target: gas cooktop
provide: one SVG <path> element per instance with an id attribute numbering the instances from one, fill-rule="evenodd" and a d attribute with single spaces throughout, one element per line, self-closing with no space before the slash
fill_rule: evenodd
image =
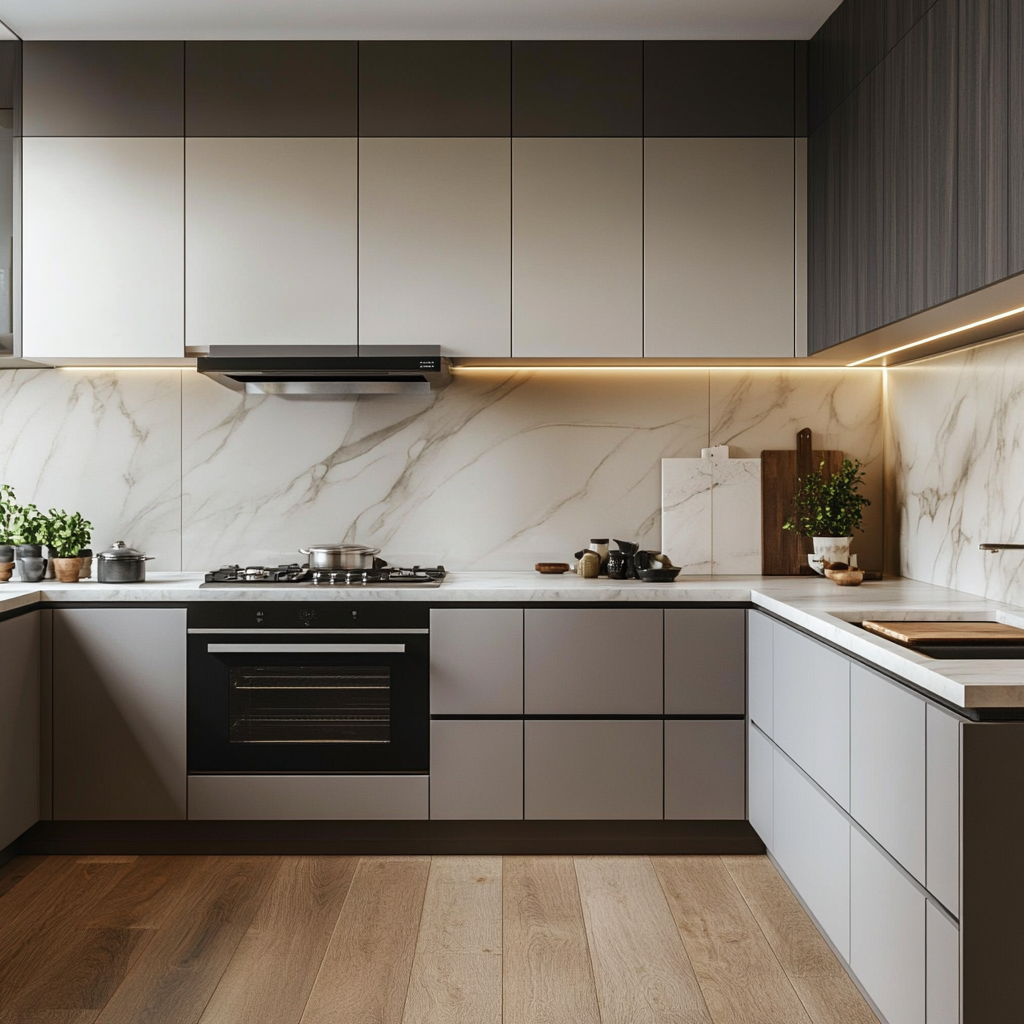
<path id="1" fill-rule="evenodd" d="M 388 566 L 365 570 L 335 570 L 311 569 L 307 566 L 294 563 L 275 567 L 227 565 L 206 574 L 201 588 L 255 587 L 262 588 L 285 587 L 364 588 L 410 587 L 438 588 L 447 574 L 443 566 L 429 567 L 415 566 L 411 568 Z"/>

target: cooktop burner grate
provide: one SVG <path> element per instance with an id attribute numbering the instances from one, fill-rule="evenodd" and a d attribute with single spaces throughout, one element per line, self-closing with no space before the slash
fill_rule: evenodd
<path id="1" fill-rule="evenodd" d="M 438 587 L 446 575 L 444 566 L 428 567 L 414 566 L 410 568 L 387 566 L 365 570 L 310 570 L 308 566 L 293 563 L 275 567 L 227 565 L 205 574 L 204 587 L 265 586 L 361 587 L 384 586 L 407 586 Z"/>

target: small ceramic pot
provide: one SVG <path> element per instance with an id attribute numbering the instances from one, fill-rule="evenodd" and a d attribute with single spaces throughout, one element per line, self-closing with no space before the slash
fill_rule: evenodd
<path id="1" fill-rule="evenodd" d="M 4 544 L 5 545 L 0 545 L 0 563 L 4 563 L 13 562 L 15 557 L 13 546 Z"/>
<path id="2" fill-rule="evenodd" d="M 83 559 L 80 557 L 62 558 L 58 557 L 53 559 L 53 563 L 57 580 L 62 583 L 77 583 L 79 580 L 79 575 L 82 568 Z"/>
<path id="3" fill-rule="evenodd" d="M 43 571 L 45 574 L 45 560 L 42 556 L 42 546 L 31 544 L 20 544 L 15 547 L 14 555 L 18 574 L 23 581 L 30 582 L 37 582 L 42 579 L 42 575 L 34 576 L 30 579 L 26 578 L 25 571 L 24 561 L 26 558 L 42 560 L 43 565 Z"/>
<path id="4" fill-rule="evenodd" d="M 41 581 L 44 577 L 46 569 L 47 560 L 41 556 L 25 556 L 18 560 L 19 575 L 22 581 L 33 583 Z"/>
<path id="5" fill-rule="evenodd" d="M 84 549 L 78 553 L 82 560 L 82 566 L 79 575 L 79 580 L 84 580 L 90 578 L 92 573 L 92 549 Z"/>
<path id="6" fill-rule="evenodd" d="M 850 548 L 853 537 L 813 537 L 814 548 L 813 561 L 809 558 L 809 564 L 821 575 L 824 571 L 823 562 L 840 562 L 850 565 Z"/>
<path id="7" fill-rule="evenodd" d="M 6 582 L 10 581 L 15 565 L 15 561 L 7 561 L 5 562 L 0 562 L 0 582 Z"/>

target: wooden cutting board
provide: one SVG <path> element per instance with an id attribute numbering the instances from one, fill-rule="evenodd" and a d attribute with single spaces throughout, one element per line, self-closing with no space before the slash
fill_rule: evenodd
<path id="1" fill-rule="evenodd" d="M 864 628 L 885 637 L 910 646 L 917 644 L 949 644 L 983 642 L 995 644 L 1008 643 L 1024 644 L 1024 629 L 988 621 L 880 621 L 866 620 L 861 623 Z"/>
<path id="2" fill-rule="evenodd" d="M 799 478 L 808 472 L 817 470 L 824 461 L 826 476 L 842 467 L 843 452 L 832 450 L 811 450 L 811 431 L 806 428 L 797 434 L 797 450 L 766 450 L 761 452 L 762 496 L 762 575 L 817 575 L 807 563 L 807 555 L 811 549 L 811 542 L 793 531 L 783 531 L 783 525 L 790 516 Z"/>

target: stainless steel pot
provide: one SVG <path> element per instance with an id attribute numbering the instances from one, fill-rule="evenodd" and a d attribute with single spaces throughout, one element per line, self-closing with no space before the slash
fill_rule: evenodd
<path id="1" fill-rule="evenodd" d="M 147 556 L 136 549 L 126 546 L 123 541 L 117 541 L 111 548 L 95 555 L 98 583 L 129 583 L 145 581 L 145 562 L 155 556 Z"/>
<path id="2" fill-rule="evenodd" d="M 335 570 L 365 570 L 372 569 L 378 564 L 384 564 L 374 557 L 379 554 L 380 549 L 361 545 L 345 544 L 322 544 L 299 549 L 300 553 L 308 555 L 310 569 Z"/>

